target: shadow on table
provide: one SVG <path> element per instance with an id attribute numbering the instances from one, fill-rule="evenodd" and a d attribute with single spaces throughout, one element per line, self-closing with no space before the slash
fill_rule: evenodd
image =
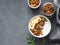
<path id="1" fill-rule="evenodd" d="M 56 12 L 52 18 L 50 18 L 50 20 L 52 25 L 50 34 L 48 35 L 49 41 L 51 45 L 54 44 L 59 44 L 60 45 L 60 26 L 57 25 L 56 14 Z M 58 28 L 59 26 L 59 30 Z"/>
<path id="2" fill-rule="evenodd" d="M 40 7 L 36 9 L 31 9 L 33 8 L 28 7 L 28 13 L 29 13 L 35 16 L 36 15 L 40 15 L 40 14 L 42 11 L 41 7 L 43 6 L 40 6 Z"/>

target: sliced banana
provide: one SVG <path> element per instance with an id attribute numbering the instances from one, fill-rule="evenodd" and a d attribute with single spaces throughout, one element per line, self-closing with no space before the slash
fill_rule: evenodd
<path id="1" fill-rule="evenodd" d="M 41 20 L 42 19 L 38 16 L 34 18 L 30 21 L 30 29 L 34 29 L 36 23 L 40 22 Z"/>

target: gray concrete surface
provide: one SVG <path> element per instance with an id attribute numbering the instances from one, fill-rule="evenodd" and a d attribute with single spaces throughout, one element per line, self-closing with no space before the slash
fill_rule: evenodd
<path id="1" fill-rule="evenodd" d="M 27 43 L 26 36 L 27 38 L 30 34 L 31 35 L 28 30 L 28 23 L 31 18 L 36 15 L 39 15 L 42 10 L 43 9 L 41 9 L 43 4 L 46 2 L 51 1 L 49 2 L 53 2 L 53 0 L 42 0 L 42 1 L 41 5 L 38 9 L 34 10 L 28 7 L 27 0 L 0 0 L 0 45 L 29 45 Z M 40 41 L 37 41 L 40 43 L 41 41 L 42 40 L 36 39 Z M 45 44 L 48 45 L 48 44 L 49 43 Z M 37 44 L 40 45 L 41 45 L 41 44 Z"/>

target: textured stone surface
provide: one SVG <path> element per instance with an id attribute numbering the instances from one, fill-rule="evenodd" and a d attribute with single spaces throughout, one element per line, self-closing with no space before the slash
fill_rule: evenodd
<path id="1" fill-rule="evenodd" d="M 43 9 L 41 9 L 43 4 L 46 2 L 51 1 L 49 2 L 53 2 L 53 0 L 42 0 L 42 4 L 41 5 L 38 9 L 34 10 L 28 7 L 27 0 L 0 0 L 0 45 L 28 45 L 27 42 L 26 37 L 30 35 L 29 31 L 28 30 L 28 23 L 31 18 L 36 15 L 39 15 L 42 10 Z M 37 39 L 39 43 L 38 45 L 42 44 L 41 43 L 40 44 L 41 40 Z M 48 44 L 49 43 L 45 44 L 48 45 Z"/>

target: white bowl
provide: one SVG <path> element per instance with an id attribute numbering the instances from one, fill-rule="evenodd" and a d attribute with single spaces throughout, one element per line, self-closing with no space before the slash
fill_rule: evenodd
<path id="1" fill-rule="evenodd" d="M 54 10 L 51 14 L 47 14 L 43 12 L 46 16 L 52 16 L 53 15 L 55 11 L 55 7 L 53 3 L 49 2 L 46 2 L 43 6 L 43 7 L 47 4 L 52 4 L 54 6 Z"/>
<path id="2" fill-rule="evenodd" d="M 29 32 L 35 37 L 40 38 L 47 36 L 50 32 L 51 28 L 51 24 L 50 20 L 46 17 L 42 15 L 39 15 L 35 16 L 31 19 L 30 19 L 28 27 L 29 28 Z M 38 36 L 33 34 L 33 33 L 30 29 L 30 23 L 32 20 L 33 19 L 38 16 L 43 17 L 47 19 L 47 22 L 44 26 L 42 31 L 43 33 L 43 35 Z"/>
<path id="3" fill-rule="evenodd" d="M 41 0 L 40 1 L 39 5 L 38 5 L 35 7 L 31 6 L 29 2 L 29 0 L 28 1 L 28 6 L 33 9 L 34 9 L 38 8 L 41 4 Z"/>

